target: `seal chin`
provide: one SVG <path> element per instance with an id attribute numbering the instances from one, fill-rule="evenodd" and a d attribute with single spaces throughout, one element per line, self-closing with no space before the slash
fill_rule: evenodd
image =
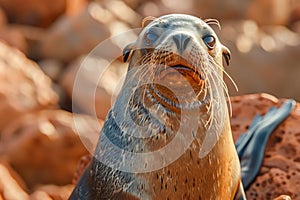
<path id="1" fill-rule="evenodd" d="M 204 80 L 202 75 L 200 71 L 194 66 L 187 61 L 181 58 L 177 59 L 175 59 L 164 64 L 160 71 L 158 69 L 157 78 L 161 81 L 163 81 L 173 86 L 180 87 L 190 86 L 197 85 L 202 85 L 204 84 Z"/>
<path id="2" fill-rule="evenodd" d="M 190 68 L 187 67 L 182 65 L 175 65 L 177 66 L 167 67 L 165 68 L 167 69 L 160 71 L 156 77 L 158 81 L 163 83 L 167 86 L 175 89 L 177 88 L 178 89 L 182 88 L 189 87 L 196 84 L 199 85 L 203 82 L 200 75 L 198 74 Z"/>

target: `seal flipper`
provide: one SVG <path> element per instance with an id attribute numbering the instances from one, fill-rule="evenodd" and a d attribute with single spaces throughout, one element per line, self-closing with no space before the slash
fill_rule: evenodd
<path id="1" fill-rule="evenodd" d="M 88 176 L 88 171 L 90 168 L 90 164 L 89 164 L 84 171 L 76 185 L 74 189 L 73 190 L 72 194 L 70 195 L 69 200 L 88 200 L 89 193 L 88 192 L 88 186 L 87 181 L 88 179 L 87 174 Z"/>
<path id="2" fill-rule="evenodd" d="M 283 104 L 281 108 L 278 109 L 274 107 L 269 110 L 265 116 L 256 116 L 249 129 L 247 133 L 242 135 L 241 136 L 236 143 L 236 148 L 240 159 L 241 167 L 241 175 L 244 188 L 248 188 L 249 186 L 255 178 L 259 171 L 263 159 L 265 147 L 269 136 L 278 125 L 288 116 L 295 106 L 295 100 L 288 100 Z"/>

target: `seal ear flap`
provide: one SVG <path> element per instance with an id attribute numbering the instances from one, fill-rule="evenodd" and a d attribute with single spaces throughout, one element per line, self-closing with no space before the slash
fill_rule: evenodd
<path id="1" fill-rule="evenodd" d="M 142 21 L 142 28 L 145 28 L 148 24 L 157 19 L 157 18 L 152 16 L 149 16 L 145 17 Z"/>
<path id="2" fill-rule="evenodd" d="M 227 47 L 223 46 L 222 49 L 222 54 L 224 58 L 227 65 L 228 66 L 229 66 L 230 58 L 231 60 L 231 55 L 230 51 Z"/>
<path id="3" fill-rule="evenodd" d="M 123 50 L 123 61 L 126 62 L 130 59 L 133 52 L 134 51 L 135 43 L 131 43 L 126 46 L 125 47 Z"/>

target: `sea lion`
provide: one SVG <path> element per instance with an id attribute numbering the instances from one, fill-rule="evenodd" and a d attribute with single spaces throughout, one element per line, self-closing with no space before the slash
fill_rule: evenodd
<path id="1" fill-rule="evenodd" d="M 104 124 L 95 152 L 94 158 L 84 172 L 69 199 L 140 199 L 144 200 L 167 199 L 233 199 L 237 193 L 243 193 L 240 181 L 240 165 L 233 141 L 230 126 L 226 98 L 227 87 L 223 80 L 224 69 L 222 63 L 222 56 L 229 65 L 230 54 L 229 50 L 221 44 L 217 36 L 209 24 L 219 24 L 216 20 L 202 20 L 194 16 L 179 14 L 172 14 L 157 18 L 147 25 L 139 35 L 136 41 L 126 47 L 123 52 L 125 61 L 130 60 L 127 75 L 120 93 L 109 113 Z"/>

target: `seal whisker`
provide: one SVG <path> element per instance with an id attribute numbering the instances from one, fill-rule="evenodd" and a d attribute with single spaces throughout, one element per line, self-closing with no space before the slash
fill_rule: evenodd
<path id="1" fill-rule="evenodd" d="M 220 30 L 221 30 L 221 26 L 218 20 L 216 19 L 204 19 L 203 21 L 209 25 L 214 24 L 212 25 L 217 25 Z"/>
<path id="2" fill-rule="evenodd" d="M 213 97 L 211 103 L 212 105 L 209 114 L 210 114 L 209 118 L 210 123 L 209 126 L 206 131 L 206 138 L 209 137 L 215 138 L 217 140 L 222 132 L 220 131 L 223 127 L 224 120 L 223 116 L 223 113 L 219 113 L 223 111 L 224 103 L 226 103 L 222 101 L 221 90 L 220 92 L 217 88 L 219 87 L 216 81 L 218 80 L 214 78 L 213 74 L 209 74 L 210 80 L 210 84 L 209 88 L 211 92 L 211 97 Z M 210 143 L 212 142 L 212 144 L 208 144 L 208 147 L 206 147 L 207 145 L 203 143 L 202 145 L 207 148 L 210 148 L 216 141 L 211 141 L 209 138 L 208 142 Z M 216 122 L 214 122 L 216 119 L 221 120 Z M 208 149 L 203 149 L 200 151 L 205 151 Z M 214 87 L 217 90 L 213 90 Z"/>
<path id="3" fill-rule="evenodd" d="M 211 60 L 210 60 L 212 64 L 222 71 L 231 81 L 236 88 L 237 90 L 237 87 L 235 83 L 231 77 L 224 69 L 224 68 L 215 62 L 214 61 L 212 58 Z M 228 88 L 225 82 L 222 77 L 217 76 L 221 81 L 223 83 L 223 87 L 225 92 L 226 97 L 229 99 L 229 97 L 230 97 Z M 230 99 L 229 101 L 228 99 L 229 109 L 230 116 L 232 116 L 232 107 Z M 213 66 L 212 69 L 213 70 L 215 70 Z"/>
<path id="4" fill-rule="evenodd" d="M 234 80 L 233 79 L 224 68 L 217 63 L 215 63 L 218 68 L 221 69 L 224 74 L 228 77 L 230 81 L 233 85 L 236 91 L 238 92 L 238 87 Z"/>

